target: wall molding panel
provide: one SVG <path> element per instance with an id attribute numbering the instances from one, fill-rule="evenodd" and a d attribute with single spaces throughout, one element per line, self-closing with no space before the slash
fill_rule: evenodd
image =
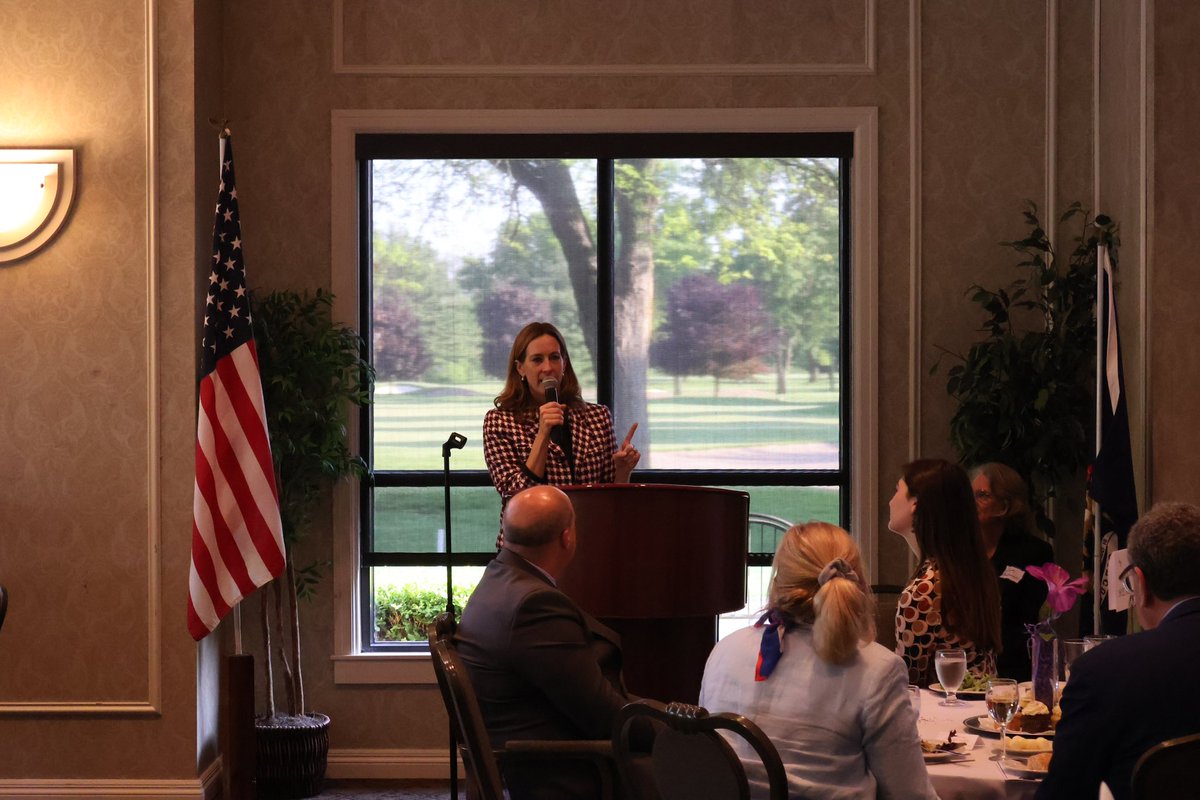
<path id="1" fill-rule="evenodd" d="M 354 44 L 362 44 L 364 50 L 375 51 L 380 48 L 372 43 L 357 43 L 348 37 L 346 18 L 351 7 L 367 5 L 372 0 L 334 0 L 332 4 L 333 50 L 333 73 L 340 75 L 512 77 L 519 76 L 806 76 L 846 76 L 873 75 L 876 71 L 876 0 L 861 0 L 863 11 L 858 39 L 861 43 L 861 52 L 856 60 L 803 63 L 784 60 L 777 61 L 654 63 L 619 63 L 573 62 L 553 53 L 540 54 L 541 60 L 529 59 L 529 63 L 432 63 L 396 63 L 382 54 L 369 61 L 364 58 L 353 61 L 348 53 Z M 413 39 L 428 39 L 438 34 L 432 30 L 417 30 Z M 391 7 L 419 5 L 418 0 L 391 0 Z M 521 15 L 519 1 L 513 5 L 514 18 Z M 840 5 L 844 0 L 829 3 L 830 8 Z M 376 31 L 377 35 L 386 38 L 387 33 Z"/>
<path id="2" fill-rule="evenodd" d="M 146 182 L 144 188 L 146 202 L 145 231 L 146 263 L 145 267 L 146 315 L 145 345 L 146 421 L 145 483 L 147 503 L 145 599 L 147 619 L 146 697 L 123 700 L 54 699 L 48 700 L 0 701 L 0 716 L 155 717 L 162 711 L 161 492 L 159 482 L 159 457 L 161 436 L 159 366 L 159 270 L 157 112 L 158 77 L 157 72 L 157 22 L 160 0 L 144 0 L 145 60 L 144 82 L 145 104 L 144 126 Z M 0 796 L 43 797 L 135 797 L 139 796 L 194 797 L 200 795 L 163 793 L 157 789 L 143 794 L 113 790 L 104 782 L 79 781 L 79 785 L 50 782 L 44 787 L 35 781 L 14 794 L 6 794 L 8 785 L 0 781 Z M 176 791 L 175 782 L 155 782 L 154 786 Z M 64 795 L 52 787 L 62 784 Z"/>

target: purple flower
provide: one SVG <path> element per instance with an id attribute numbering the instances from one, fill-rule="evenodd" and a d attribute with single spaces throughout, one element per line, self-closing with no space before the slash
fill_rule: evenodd
<path id="1" fill-rule="evenodd" d="M 1046 582 L 1048 589 L 1046 604 L 1055 617 L 1071 609 L 1077 598 L 1087 590 L 1089 582 L 1087 577 L 1082 577 L 1069 581 L 1069 574 L 1066 569 L 1053 562 L 1048 562 L 1040 567 L 1032 565 L 1026 567 L 1026 572 Z"/>

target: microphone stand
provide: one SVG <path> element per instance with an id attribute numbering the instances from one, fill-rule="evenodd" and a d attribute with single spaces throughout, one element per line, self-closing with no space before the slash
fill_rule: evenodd
<path id="1" fill-rule="evenodd" d="M 452 449 L 462 449 L 467 441 L 466 437 L 456 432 L 452 432 L 447 440 L 442 446 L 442 453 L 444 465 L 445 550 L 447 557 L 447 611 L 454 619 L 455 609 L 453 601 L 452 564 L 453 549 L 451 523 L 450 468 L 450 455 Z M 453 717 L 450 721 L 449 749 L 450 759 L 450 796 L 454 800 L 458 798 L 457 746 Z"/>

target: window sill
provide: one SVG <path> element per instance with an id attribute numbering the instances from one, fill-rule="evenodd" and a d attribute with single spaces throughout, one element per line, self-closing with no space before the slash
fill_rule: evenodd
<path id="1" fill-rule="evenodd" d="M 387 654 L 365 653 L 366 654 L 333 656 L 334 684 L 380 684 L 409 685 L 436 685 L 436 680 L 429 654 Z"/>

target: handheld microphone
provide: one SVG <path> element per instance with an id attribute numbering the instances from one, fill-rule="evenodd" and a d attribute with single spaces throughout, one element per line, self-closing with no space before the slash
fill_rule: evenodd
<path id="1" fill-rule="evenodd" d="M 558 381 L 552 377 L 547 377 L 541 381 L 540 385 L 544 392 L 545 398 L 547 401 L 559 403 L 558 386 Z"/>

